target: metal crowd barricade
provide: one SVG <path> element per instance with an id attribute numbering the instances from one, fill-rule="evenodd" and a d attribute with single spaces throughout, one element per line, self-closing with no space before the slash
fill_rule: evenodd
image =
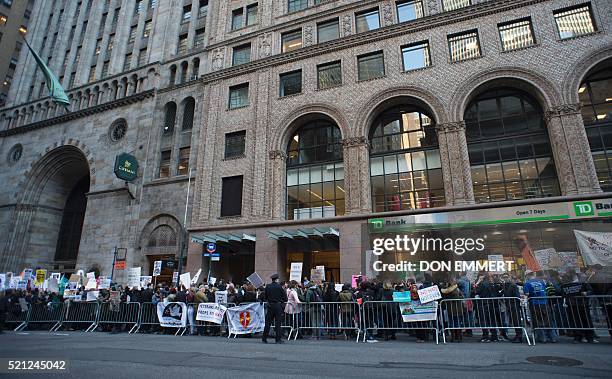
<path id="1" fill-rule="evenodd" d="M 221 324 L 215 324 L 215 323 L 196 320 L 198 308 L 199 304 L 194 303 L 187 304 L 188 310 L 191 305 L 193 308 L 193 314 L 192 319 L 188 318 L 188 326 L 189 328 L 192 321 L 197 334 L 201 334 L 201 331 L 207 329 L 219 329 L 219 337 L 225 333 L 222 331 L 228 332 L 227 322 L 227 318 L 224 316 Z M 236 303 L 218 303 L 228 308 L 236 306 Z"/>
<path id="2" fill-rule="evenodd" d="M 368 330 L 387 330 L 391 331 L 410 330 L 430 330 L 434 331 L 437 345 L 439 342 L 439 334 L 438 317 L 434 320 L 415 321 L 405 322 L 404 323 L 400 308 L 401 303 L 392 301 L 365 301 L 361 307 L 361 328 L 363 332 L 363 341 L 366 341 L 366 337 Z"/>
<path id="3" fill-rule="evenodd" d="M 50 330 L 52 330 L 61 323 L 64 309 L 64 303 L 52 303 L 35 303 L 29 305 L 29 309 L 28 316 L 25 322 L 18 326 L 14 331 L 20 331 L 25 329 L 32 324 L 46 324 L 50 325 Z"/>
<path id="4" fill-rule="evenodd" d="M 79 302 L 67 301 L 65 306 L 62 319 L 51 330 L 52 332 L 57 331 L 67 325 L 71 327 L 80 324 L 89 324 L 85 330 L 85 332 L 90 332 L 96 329 L 99 312 L 99 306 L 98 302 Z"/>
<path id="5" fill-rule="evenodd" d="M 140 304 L 138 320 L 136 329 L 130 331 L 133 333 L 137 333 L 143 325 L 147 325 L 160 326 L 159 320 L 157 314 L 157 305 L 149 302 L 147 302 Z"/>
<path id="6" fill-rule="evenodd" d="M 360 324 L 362 317 L 358 302 L 312 302 L 310 303 L 302 303 L 294 306 L 299 311 L 291 315 L 292 331 L 295 330 L 294 340 L 297 339 L 299 332 L 307 330 L 316 338 L 321 337 L 325 330 L 331 336 L 335 336 L 344 333 L 347 339 L 349 338 L 347 332 L 355 333 L 356 337 L 356 342 L 358 342 L 362 331 Z"/>
<path id="7" fill-rule="evenodd" d="M 526 315 L 520 298 L 516 297 L 497 297 L 493 298 L 444 299 L 440 301 L 440 313 L 439 317 L 441 324 L 441 329 L 444 343 L 446 343 L 446 330 L 483 329 L 483 335 L 493 334 L 497 334 L 497 330 L 514 329 L 516 334 L 520 333 L 525 336 L 527 344 L 531 345 L 526 326 Z"/>
<path id="8" fill-rule="evenodd" d="M 530 297 L 528 300 L 528 310 L 531 322 L 532 335 L 535 343 L 536 331 L 556 331 L 563 330 L 582 335 L 584 331 L 590 331 L 603 330 L 612 332 L 612 295 L 599 295 L 597 296 L 574 296 Z"/>
<path id="9" fill-rule="evenodd" d="M 28 304 L 27 310 L 23 310 L 20 304 L 16 303 L 8 303 L 8 308 L 7 310 L 5 323 L 8 325 L 11 324 L 17 324 L 15 331 L 19 331 L 27 325 L 27 320 L 29 316 L 30 310 L 31 312 L 31 308 Z"/>
<path id="10" fill-rule="evenodd" d="M 127 303 L 123 302 L 114 304 L 111 302 L 104 302 L 100 304 L 99 315 L 97 325 L 120 324 L 131 325 L 131 327 L 127 334 L 132 333 L 138 326 L 140 310 L 140 303 L 133 302 Z"/>

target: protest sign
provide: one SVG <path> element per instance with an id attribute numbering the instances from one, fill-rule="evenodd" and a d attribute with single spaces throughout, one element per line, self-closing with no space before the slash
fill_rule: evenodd
<path id="1" fill-rule="evenodd" d="M 0 274 L 0 291 L 5 290 L 5 287 L 7 287 L 6 280 L 6 275 L 4 274 Z"/>
<path id="2" fill-rule="evenodd" d="M 133 288 L 138 288 L 140 287 L 141 267 L 136 267 L 128 269 L 128 273 L 127 286 Z"/>
<path id="3" fill-rule="evenodd" d="M 30 281 L 29 280 L 31 279 L 33 271 L 32 269 L 27 268 L 23 270 L 22 280 Z"/>
<path id="4" fill-rule="evenodd" d="M 187 288 L 189 288 L 191 283 L 191 276 L 189 272 L 187 272 L 180 275 L 180 284 L 184 285 Z"/>
<path id="5" fill-rule="evenodd" d="M 257 288 L 261 287 L 264 283 L 261 277 L 255 272 L 248 277 L 247 276 L 247 280 Z"/>
<path id="6" fill-rule="evenodd" d="M 227 303 L 227 291 L 216 291 L 215 294 L 215 303 Z"/>
<path id="7" fill-rule="evenodd" d="M 197 282 L 201 273 L 201 271 L 203 270 L 199 269 L 198 270 L 191 280 L 190 284 L 191 283 L 193 285 L 197 284 Z"/>
<path id="8" fill-rule="evenodd" d="M 426 304 L 422 304 L 418 301 L 410 301 L 412 302 L 398 303 L 403 322 L 428 321 L 437 320 L 437 314 L 438 302 L 436 301 Z"/>
<path id="9" fill-rule="evenodd" d="M 226 312 L 229 332 L 231 334 L 249 334 L 263 331 L 265 324 L 265 320 L 264 305 L 261 303 L 250 303 L 235 307 L 227 308 Z"/>
<path id="10" fill-rule="evenodd" d="M 92 279 L 95 279 L 95 272 L 88 272 L 86 275 L 86 276 L 88 280 L 88 281 Z"/>
<path id="11" fill-rule="evenodd" d="M 436 285 L 429 287 L 418 290 L 419 299 L 422 305 L 442 298 L 439 288 L 437 285 Z"/>
<path id="12" fill-rule="evenodd" d="M 343 287 L 343 284 L 341 283 L 337 283 L 333 286 L 335 286 L 335 290 L 338 292 L 341 292 Z"/>
<path id="13" fill-rule="evenodd" d="M 564 269 L 576 272 L 576 273 L 580 272 L 580 268 L 583 267 L 582 263 L 578 256 L 577 252 L 558 252 L 559 258 L 561 261 L 561 265 Z"/>
<path id="14" fill-rule="evenodd" d="M 488 255 L 488 261 L 493 262 L 504 262 L 504 258 L 502 254 L 494 254 L 492 255 Z M 506 271 L 503 269 L 500 272 Z M 498 272 L 496 271 L 491 271 L 494 272 Z"/>
<path id="15" fill-rule="evenodd" d="M 105 278 L 107 279 L 101 279 L 99 284 L 98 287 L 100 289 L 108 289 L 110 288 L 111 280 L 110 278 Z"/>
<path id="16" fill-rule="evenodd" d="M 321 268 L 321 266 L 317 266 L 317 268 L 311 269 L 310 281 L 317 283 L 322 283 L 325 279 L 325 274 L 324 267 Z"/>
<path id="17" fill-rule="evenodd" d="M 157 314 L 159 322 L 162 327 L 169 327 L 178 328 L 186 326 L 187 316 L 187 308 L 185 303 L 180 302 L 173 302 L 167 303 L 159 302 L 157 305 Z"/>
<path id="18" fill-rule="evenodd" d="M 86 301 L 97 301 L 98 295 L 99 295 L 99 291 L 93 291 L 93 290 L 87 292 L 87 296 Z"/>
<path id="19" fill-rule="evenodd" d="M 197 311 L 196 320 L 201 321 L 211 322 L 217 324 L 221 324 L 227 308 L 221 304 L 215 303 L 199 303 Z"/>
<path id="20" fill-rule="evenodd" d="M 574 230 L 574 233 L 576 240 L 584 261 L 587 266 L 600 265 L 604 267 L 612 266 L 612 233 L 608 232 L 591 232 Z"/>
<path id="21" fill-rule="evenodd" d="M 208 284 L 211 285 L 215 285 L 215 284 L 217 280 L 215 277 L 210 276 L 208 279 Z"/>
<path id="22" fill-rule="evenodd" d="M 28 281 L 26 280 L 22 280 L 20 279 L 17 284 L 17 289 L 26 290 L 27 288 Z"/>
<path id="23" fill-rule="evenodd" d="M 174 284 L 176 284 L 178 280 L 178 271 L 174 271 L 173 273 L 172 282 Z"/>
<path id="24" fill-rule="evenodd" d="M 18 288 L 19 283 L 21 280 L 22 279 L 18 276 L 13 276 L 9 281 L 8 288 L 10 289 L 14 289 Z"/>
<path id="25" fill-rule="evenodd" d="M 161 274 L 162 262 L 163 261 L 156 261 L 155 260 L 154 265 L 152 276 L 158 276 Z"/>
<path id="26" fill-rule="evenodd" d="M 48 280 L 47 285 L 47 290 L 50 292 L 58 292 L 59 290 L 59 284 L 58 279 L 54 277 L 50 277 Z"/>
<path id="27" fill-rule="evenodd" d="M 300 283 L 303 265 L 303 262 L 292 262 L 290 268 L 290 276 L 289 280 L 292 281 L 296 281 L 296 282 Z"/>
<path id="28" fill-rule="evenodd" d="M 95 278 L 88 278 L 88 280 L 86 284 L 85 289 L 96 289 L 97 287 L 97 282 Z"/>
<path id="29" fill-rule="evenodd" d="M 410 302 L 411 300 L 411 295 L 410 291 L 406 291 L 402 292 L 400 291 L 396 291 L 392 294 L 393 297 L 393 301 L 396 302 Z"/>
<path id="30" fill-rule="evenodd" d="M 46 278 L 47 270 L 43 269 L 37 269 L 36 272 L 36 278 L 34 284 L 38 287 L 42 286 Z"/>
<path id="31" fill-rule="evenodd" d="M 140 279 L 140 284 L 142 288 L 146 288 L 148 285 L 152 283 L 152 276 L 141 276 Z"/>
<path id="32" fill-rule="evenodd" d="M 359 283 L 364 282 L 367 280 L 365 276 L 363 275 L 352 275 L 351 282 L 351 283 L 352 288 L 357 288 L 359 284 Z"/>
<path id="33" fill-rule="evenodd" d="M 61 273 L 52 273 L 50 276 L 50 278 L 56 278 L 58 282 L 58 284 L 61 278 Z"/>
<path id="34" fill-rule="evenodd" d="M 542 270 L 546 270 L 557 269 L 561 267 L 562 265 L 561 259 L 554 248 L 549 248 L 545 249 L 539 250 L 534 251 L 534 255 L 539 265 Z"/>

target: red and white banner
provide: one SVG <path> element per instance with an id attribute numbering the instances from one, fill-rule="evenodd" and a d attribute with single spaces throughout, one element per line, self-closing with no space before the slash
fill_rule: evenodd
<path id="1" fill-rule="evenodd" d="M 244 305 L 228 308 L 226 312 L 229 331 L 230 334 L 249 334 L 263 331 L 265 324 L 265 316 L 264 305 L 261 303 L 250 303 Z"/>

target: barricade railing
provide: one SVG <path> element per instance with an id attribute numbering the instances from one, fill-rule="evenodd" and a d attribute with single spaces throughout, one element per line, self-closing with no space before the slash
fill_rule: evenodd
<path id="1" fill-rule="evenodd" d="M 7 306 L 5 324 L 17 324 L 14 331 L 19 331 L 27 325 L 27 320 L 29 316 L 30 310 L 29 304 L 25 310 L 24 310 L 20 304 L 16 303 L 8 303 Z"/>
<path id="2" fill-rule="evenodd" d="M 137 333 L 141 328 L 144 325 L 160 326 L 159 320 L 157 314 L 157 305 L 149 302 L 140 303 L 139 312 L 137 326 L 131 333 Z"/>
<path id="3" fill-rule="evenodd" d="M 353 338 L 358 342 L 362 331 L 360 327 L 361 314 L 358 302 L 311 302 L 307 303 L 294 304 L 290 303 L 285 308 L 286 313 L 293 324 L 292 331 L 295 331 L 294 340 L 297 339 L 299 334 L 308 331 L 315 338 L 320 338 L 325 333 L 334 338 L 339 335 L 344 335 L 346 339 Z"/>
<path id="4" fill-rule="evenodd" d="M 294 330 L 293 318 L 288 316 L 284 311 L 286 303 L 282 303 L 282 309 L 283 309 L 281 321 L 281 330 L 290 329 L 287 336 L 289 340 Z M 269 304 L 266 302 L 261 302 L 258 301 L 254 302 L 243 302 L 233 306 L 241 306 L 256 303 L 260 303 L 264 305 L 264 310 L 266 317 L 269 311 Z M 228 338 L 236 338 L 238 334 L 232 334 L 228 329 Z M 274 331 L 275 327 L 275 323 L 272 323 L 270 330 Z M 227 315 L 224 319 L 227 320 Z"/>
<path id="5" fill-rule="evenodd" d="M 18 331 L 26 329 L 30 324 L 48 324 L 51 331 L 60 324 L 64 313 L 64 303 L 54 302 L 48 303 L 38 303 L 30 304 L 27 320 L 14 330 Z"/>
<path id="6" fill-rule="evenodd" d="M 522 341 L 523 334 L 528 345 L 531 344 L 526 327 L 526 316 L 520 297 L 495 297 L 491 298 L 442 299 L 439 305 L 440 313 L 439 317 L 444 344 L 446 342 L 446 331 L 450 331 L 453 340 L 462 339 L 461 332 L 465 330 L 482 329 L 483 337 L 496 339 L 501 334 L 507 335 L 507 329 L 514 329 L 515 337 Z"/>
<path id="7" fill-rule="evenodd" d="M 131 327 L 128 332 L 128 334 L 133 332 L 137 328 L 141 306 L 140 303 L 132 302 L 128 303 L 122 302 L 118 303 L 108 302 L 104 302 L 100 304 L 98 322 L 97 320 L 97 325 L 106 325 L 110 324 L 115 325 L 124 325 Z"/>
<path id="8" fill-rule="evenodd" d="M 99 302 L 77 302 L 69 301 L 64 303 L 65 304 L 64 309 L 63 316 L 58 324 L 51 329 L 52 332 L 60 330 L 63 326 L 70 327 L 82 324 L 88 325 L 84 332 L 90 332 L 96 329 L 99 312 Z"/>
<path id="9" fill-rule="evenodd" d="M 204 335 L 207 333 L 212 334 L 209 332 L 218 330 L 218 335 L 221 336 L 228 332 L 227 322 L 227 318 L 223 317 L 221 324 L 217 324 L 210 322 L 201 321 L 196 319 L 199 303 L 187 303 L 188 311 L 188 329 L 193 325 L 193 330 L 190 330 L 190 334 Z M 236 303 L 218 303 L 228 308 L 236 306 Z M 193 309 L 190 312 L 190 306 Z"/>
<path id="10" fill-rule="evenodd" d="M 405 303 L 390 301 L 365 301 L 361 306 L 361 329 L 363 333 L 363 342 L 375 330 L 391 334 L 396 331 L 409 330 L 430 330 L 435 333 L 436 343 L 439 344 L 439 330 L 437 313 L 438 309 L 437 303 L 432 304 L 433 312 L 427 314 L 423 313 L 419 321 L 418 317 L 408 317 L 416 313 Z M 403 313 L 405 313 L 407 321 L 404 321 Z M 405 307 L 402 311 L 401 307 Z"/>
<path id="11" fill-rule="evenodd" d="M 529 297 L 527 311 L 529 312 L 533 339 L 537 340 L 550 339 L 556 339 L 560 330 L 571 332 L 575 339 L 582 339 L 593 340 L 596 330 L 603 330 L 612 332 L 612 295 L 600 295 L 596 296 L 575 296 Z"/>

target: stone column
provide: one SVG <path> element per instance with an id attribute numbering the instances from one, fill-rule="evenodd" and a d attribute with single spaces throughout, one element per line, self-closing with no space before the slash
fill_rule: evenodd
<path id="1" fill-rule="evenodd" d="M 465 121 L 459 121 L 435 125 L 438 137 L 441 162 L 445 191 L 445 196 L 447 205 L 451 205 L 474 204 L 474 199 L 470 167 L 465 131 Z"/>
<path id="2" fill-rule="evenodd" d="M 580 111 L 580 104 L 564 104 L 550 107 L 544 114 L 546 122 L 562 194 L 566 195 L 585 194 L 601 192 L 587 136 Z"/>
<path id="3" fill-rule="evenodd" d="M 285 201 L 285 190 L 286 182 L 285 171 L 286 153 L 280 150 L 269 151 L 270 170 L 268 194 L 270 213 L 271 218 L 275 220 L 280 220 L 284 218 Z"/>
<path id="4" fill-rule="evenodd" d="M 269 282 L 270 274 L 277 273 L 284 279 L 289 279 L 287 278 L 283 278 L 284 274 L 284 270 L 282 270 L 281 260 L 279 254 L 278 241 L 268 237 L 266 228 L 256 230 L 255 236 L 256 234 L 255 255 L 255 270 L 262 278 L 265 282 Z"/>
<path id="5" fill-rule="evenodd" d="M 369 142 L 365 136 L 347 138 L 342 140 L 344 163 L 344 172 L 345 200 L 346 214 L 364 214 L 372 211 L 371 201 L 370 174 L 369 167 Z"/>

